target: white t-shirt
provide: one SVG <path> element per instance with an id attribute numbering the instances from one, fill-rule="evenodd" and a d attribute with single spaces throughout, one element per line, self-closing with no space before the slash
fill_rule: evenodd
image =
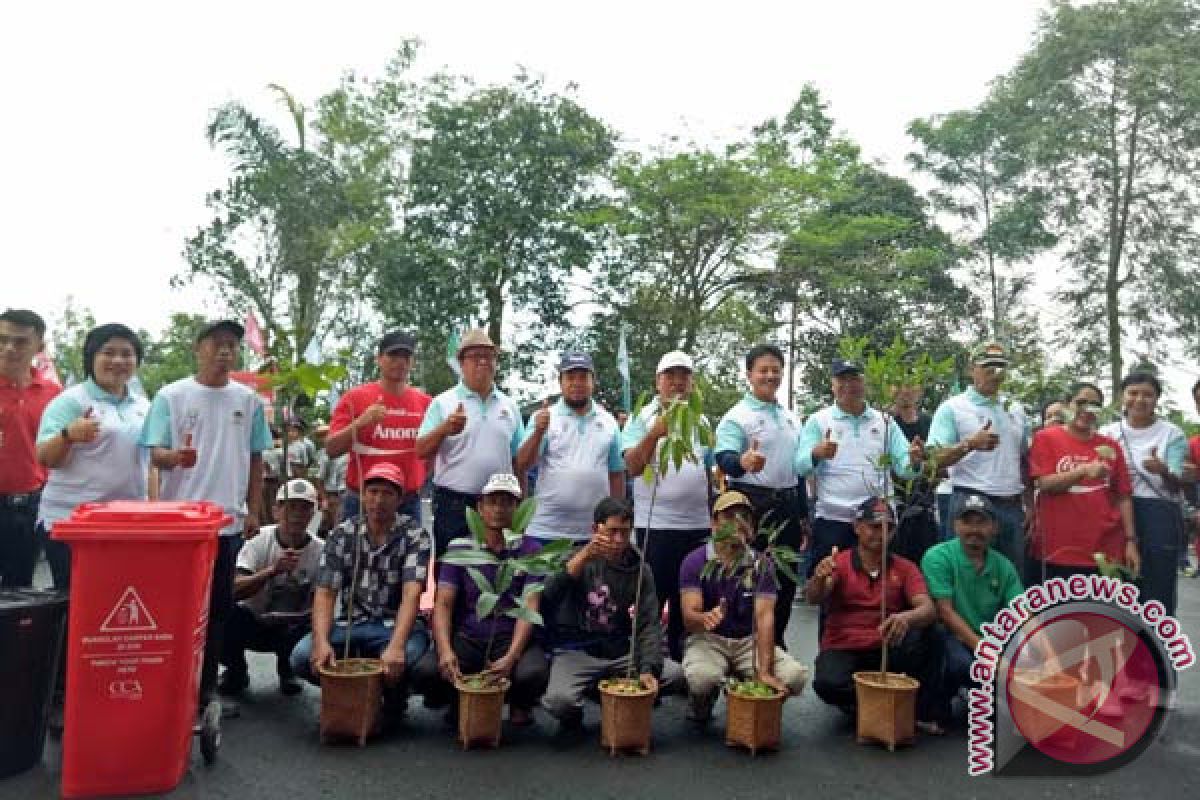
<path id="1" fill-rule="evenodd" d="M 1099 432 L 1117 441 L 1124 452 L 1132 483 L 1134 497 L 1179 501 L 1180 493 L 1168 491 L 1162 477 L 1148 471 L 1141 465 L 1155 451 L 1159 459 L 1169 463 L 1175 460 L 1174 453 L 1168 455 L 1169 450 L 1176 451 L 1186 448 L 1186 437 L 1182 430 L 1169 421 L 1159 418 L 1150 426 L 1136 429 L 1123 420 L 1104 425 Z"/>
<path id="2" fill-rule="evenodd" d="M 524 428 L 520 412 L 515 402 L 494 386 L 487 398 L 483 398 L 460 383 L 434 398 L 419 429 L 418 436 L 425 436 L 450 416 L 461 402 L 467 417 L 466 426 L 460 434 L 447 437 L 441 442 L 434 459 L 434 482 L 437 487 L 476 496 L 494 473 L 513 473 L 513 459 L 523 438 Z"/>
<path id="3" fill-rule="evenodd" d="M 709 507 L 709 482 L 707 470 L 712 465 L 713 453 L 696 439 L 694 445 L 695 462 L 685 460 L 677 471 L 672 463 L 660 479 L 656 491 L 653 484 L 647 484 L 642 474 L 632 475 L 635 527 L 644 528 L 651 522 L 654 530 L 699 530 L 711 527 Z M 630 417 L 622 434 L 621 446 L 623 453 L 636 446 L 644 439 L 658 414 L 660 407 L 657 398 L 645 406 L 637 416 Z M 654 458 L 657 459 L 663 444 L 661 439 L 656 446 Z M 653 518 L 649 516 L 653 497 Z"/>
<path id="4" fill-rule="evenodd" d="M 222 532 L 222 536 L 239 534 L 247 511 L 246 500 L 251 456 L 271 448 L 272 442 L 260 398 L 250 388 L 232 381 L 221 387 L 204 386 L 190 376 L 163 387 L 154 398 L 141 439 L 142 447 L 182 448 L 190 435 L 191 447 L 196 449 L 196 465 L 189 468 L 180 467 L 160 471 L 160 500 L 209 501 L 219 505 L 235 519 Z"/>
<path id="5" fill-rule="evenodd" d="M 310 536 L 300 552 L 298 565 L 294 571 L 270 578 L 256 594 L 239 602 L 245 607 L 257 615 L 272 611 L 302 611 L 311 607 L 312 589 L 324 544 L 317 538 Z M 236 566 L 241 572 L 256 573 L 267 568 L 280 558 L 284 549 L 278 539 L 277 525 L 263 527 L 257 535 L 245 543 L 239 551 Z"/>

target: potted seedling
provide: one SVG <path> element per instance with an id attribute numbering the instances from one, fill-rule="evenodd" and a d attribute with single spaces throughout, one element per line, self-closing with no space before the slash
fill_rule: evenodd
<path id="1" fill-rule="evenodd" d="M 726 685 L 726 745 L 746 747 L 753 755 L 762 749 L 778 749 L 781 739 L 783 703 L 788 695 L 755 678 L 745 679 L 730 678 Z M 728 566 L 718 558 L 707 560 L 701 573 L 702 580 L 714 575 L 731 578 L 749 559 L 749 568 L 742 573 L 743 588 L 753 591 L 766 575 L 777 585 L 779 573 L 799 584 L 794 568 L 801 556 L 792 548 L 775 543 L 785 525 L 778 523 L 769 525 L 765 519 L 758 533 L 766 543 L 760 551 L 743 543 L 733 523 L 722 523 L 713 533 L 712 542 L 716 550 L 732 546 L 742 549 L 742 558 L 730 562 Z M 758 619 L 755 613 L 752 634 L 753 674 L 758 674 Z"/>
<path id="2" fill-rule="evenodd" d="M 713 443 L 712 428 L 703 413 L 703 399 L 699 389 L 693 389 L 689 395 L 673 398 L 658 410 L 665 424 L 666 434 L 660 441 L 654 458 L 646 465 L 641 477 L 652 489 L 647 515 L 646 539 L 638 549 L 639 566 L 631 624 L 628 670 L 624 677 L 612 678 L 600 682 L 601 710 L 601 745 L 612 754 L 624 750 L 647 754 L 650 746 L 652 712 L 656 692 L 643 684 L 637 674 L 638 609 L 641 602 L 647 545 L 653 529 L 653 514 L 658 489 L 662 478 L 671 469 L 679 470 L 685 462 L 697 463 L 695 445 L 711 447 Z M 643 394 L 633 412 L 633 417 L 637 418 L 647 401 L 647 396 Z"/>
<path id="3" fill-rule="evenodd" d="M 443 563 L 463 566 L 480 591 L 474 612 L 479 620 L 492 620 L 484 658 L 485 664 L 491 664 L 497 617 L 505 616 L 537 626 L 544 624 L 539 612 L 530 607 L 530 599 L 543 589 L 539 582 L 527 583 L 518 598 L 509 591 L 518 576 L 546 577 L 560 570 L 571 547 L 570 540 L 549 543 L 533 553 L 518 556 L 524 532 L 535 512 L 537 500 L 528 497 L 515 510 L 511 529 L 503 530 L 504 549 L 498 554 L 487 548 L 485 523 L 474 508 L 467 508 L 467 521 L 472 537 L 454 540 L 442 559 Z M 454 682 L 458 695 L 458 738 L 464 750 L 477 742 L 496 748 L 500 742 L 505 694 L 511 682 L 485 671 L 477 674 L 462 676 Z"/>

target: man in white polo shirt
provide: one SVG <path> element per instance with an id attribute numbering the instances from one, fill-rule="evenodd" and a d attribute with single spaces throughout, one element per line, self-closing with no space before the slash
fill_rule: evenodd
<path id="1" fill-rule="evenodd" d="M 516 473 L 524 476 L 535 463 L 539 467 L 536 488 L 537 509 L 525 534 L 542 542 L 565 538 L 581 544 L 589 539 L 595 505 L 606 496 L 623 497 L 625 492 L 624 465 L 620 447 L 620 434 L 614 417 L 592 400 L 595 386 L 593 361 L 588 354 L 575 352 L 564 354 L 558 366 L 561 399 L 551 408 L 546 404 L 531 415 L 524 440 L 516 456 Z"/>
<path id="2" fill-rule="evenodd" d="M 230 319 L 206 323 L 198 333 L 194 350 L 197 363 L 196 374 L 163 387 L 155 396 L 142 433 L 141 445 L 151 449 L 151 461 L 160 472 L 159 500 L 209 501 L 221 506 L 234 520 L 222 531 L 213 572 L 208 629 L 200 685 L 201 709 L 213 698 L 225 623 L 232 609 L 235 563 L 241 536 L 251 538 L 258 532 L 263 476 L 262 453 L 273 445 L 261 400 L 253 390 L 229 378 L 238 358 L 244 328 Z"/>
<path id="3" fill-rule="evenodd" d="M 434 458 L 433 530 L 437 557 L 441 557 L 451 540 L 469 535 L 466 520 L 466 507 L 472 507 L 489 477 L 497 473 L 513 473 L 514 459 L 524 434 L 523 421 L 517 404 L 495 386 L 498 349 L 485 330 L 471 330 L 462 337 L 456 354 L 461 368 L 461 380 L 457 385 L 437 396 L 429 406 L 418 432 L 415 449 L 418 459 Z"/>
<path id="4" fill-rule="evenodd" d="M 1019 575 L 1024 575 L 1025 548 L 1023 495 L 1025 488 L 1022 466 L 1031 441 L 1030 423 L 1021 405 L 999 392 L 1009 360 L 1006 349 L 997 342 L 982 342 L 971 351 L 972 386 L 943 402 L 934 415 L 930 430 L 930 446 L 941 448 L 938 455 L 939 467 L 948 469 L 952 489 L 951 514 L 966 494 L 985 494 L 994 507 L 999 527 L 994 546 L 1013 563 Z"/>
<path id="5" fill-rule="evenodd" d="M 647 561 L 654 577 L 660 613 L 663 604 L 669 601 L 668 646 L 672 659 L 681 661 L 684 628 L 679 596 L 679 569 L 687 555 L 706 541 L 711 532 L 709 471 L 714 463 L 712 449 L 702 446 L 697 438 L 694 443 L 695 462 L 685 460 L 677 471 L 672 464 L 658 480 L 657 488 L 643 480 L 642 474 L 647 464 L 657 460 L 660 446 L 667 432 L 661 409 L 673 399 L 687 397 L 693 390 L 694 365 L 689 355 L 679 350 L 663 355 L 657 366 L 655 381 L 657 396 L 626 423 L 621 440 L 626 467 L 632 478 L 635 528 L 639 541 L 645 543 Z M 650 513 L 653 495 L 653 518 Z"/>
<path id="6" fill-rule="evenodd" d="M 810 578 L 817 565 L 837 547 L 841 552 L 853 549 L 857 540 L 853 523 L 858 509 L 870 497 L 891 495 L 891 476 L 893 472 L 902 477 L 915 477 L 917 467 L 924 459 L 924 448 L 917 439 L 911 445 L 895 420 L 868 406 L 865 397 L 866 390 L 862 366 L 854 360 L 833 359 L 832 366 L 833 404 L 814 413 L 807 420 L 796 450 L 796 470 L 800 475 L 815 474 L 817 496 L 807 571 Z M 883 454 L 889 454 L 890 465 L 880 466 Z"/>

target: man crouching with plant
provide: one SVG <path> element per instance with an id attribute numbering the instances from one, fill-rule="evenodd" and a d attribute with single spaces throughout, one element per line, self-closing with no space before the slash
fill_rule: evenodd
<path id="1" fill-rule="evenodd" d="M 688 718 L 701 726 L 709 721 L 720 686 L 732 675 L 738 679 L 737 689 L 759 695 L 800 694 L 807 679 L 807 670 L 776 645 L 774 620 L 778 583 L 774 573 L 782 561 L 784 570 L 790 572 L 796 556 L 783 548 L 771 548 L 772 541 L 761 553 L 750 547 L 756 535 L 752 506 L 746 496 L 733 490 L 721 494 L 714 506 L 713 541 L 692 551 L 682 563 L 679 577 L 684 625 L 688 635 L 683 662 L 689 696 Z"/>
<path id="2" fill-rule="evenodd" d="M 534 508 L 530 506 L 517 525 L 513 519 L 523 492 L 514 474 L 492 474 L 478 500 L 478 520 L 468 508 L 468 525 L 474 534 L 481 525 L 482 548 L 476 549 L 469 540 L 454 540 L 440 562 L 432 626 L 436 651 L 429 651 L 417 666 L 414 677 L 415 688 L 424 694 L 426 705 L 435 708 L 450 704 L 447 720 L 457 719 L 455 683 L 463 682 L 501 686 L 508 680 L 509 722 L 520 727 L 532 723 L 531 711 L 545 689 L 550 671 L 543 650 L 533 637 L 534 624 L 539 622 L 540 579 L 529 573 L 536 570 L 539 548 L 538 541 L 520 536 Z"/>
<path id="3" fill-rule="evenodd" d="M 548 688 L 542 702 L 544 708 L 559 720 L 564 729 L 578 728 L 582 724 L 584 695 L 606 678 L 636 678 L 648 690 L 676 688 L 683 676 L 677 663 L 664 661 L 661 625 L 652 573 L 630 546 L 634 512 L 625 501 L 607 496 L 598 503 L 594 512 L 591 539 L 568 560 L 564 571 L 548 579 L 543 595 L 542 606 L 553 609 L 555 647 Z M 630 618 L 630 609 L 636 605 L 636 621 Z"/>

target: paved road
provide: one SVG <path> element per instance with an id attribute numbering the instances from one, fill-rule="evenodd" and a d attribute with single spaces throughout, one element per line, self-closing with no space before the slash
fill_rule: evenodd
<path id="1" fill-rule="evenodd" d="M 756 757 L 723 746 L 721 710 L 709 731 L 697 734 L 684 719 L 683 698 L 669 698 L 655 714 L 653 754 L 611 758 L 599 749 L 596 708 L 589 709 L 585 733 L 561 739 L 553 722 L 542 715 L 533 729 L 507 731 L 501 750 L 461 752 L 439 716 L 414 702 L 405 728 L 362 749 L 350 746 L 321 746 L 317 739 L 318 694 L 311 687 L 296 699 L 279 695 L 270 658 L 262 656 L 252 659 L 253 681 L 239 718 L 226 722 L 224 745 L 216 765 L 206 768 L 195 753 L 192 768 L 172 798 L 254 798 L 258 800 L 330 797 L 379 798 L 623 798 L 770 798 L 848 796 L 871 793 L 884 798 L 1061 797 L 1070 792 L 1093 798 L 1141 796 L 1164 799 L 1200 785 L 1200 667 L 1182 673 L 1180 701 L 1161 738 L 1137 761 L 1111 775 L 1075 780 L 971 778 L 966 774 L 965 736 L 960 729 L 941 739 L 922 738 L 915 746 L 894 753 L 855 743 L 850 724 L 808 692 L 786 705 L 783 751 Z M 0 799 L 28 800 L 58 796 L 58 743 L 50 741 L 43 764 L 26 774 L 0 782 Z M 810 608 L 797 608 L 789 641 L 799 657 L 811 664 L 815 647 L 815 617 Z M 1194 642 L 1200 644 L 1200 580 L 1182 580 L 1181 620 Z"/>

